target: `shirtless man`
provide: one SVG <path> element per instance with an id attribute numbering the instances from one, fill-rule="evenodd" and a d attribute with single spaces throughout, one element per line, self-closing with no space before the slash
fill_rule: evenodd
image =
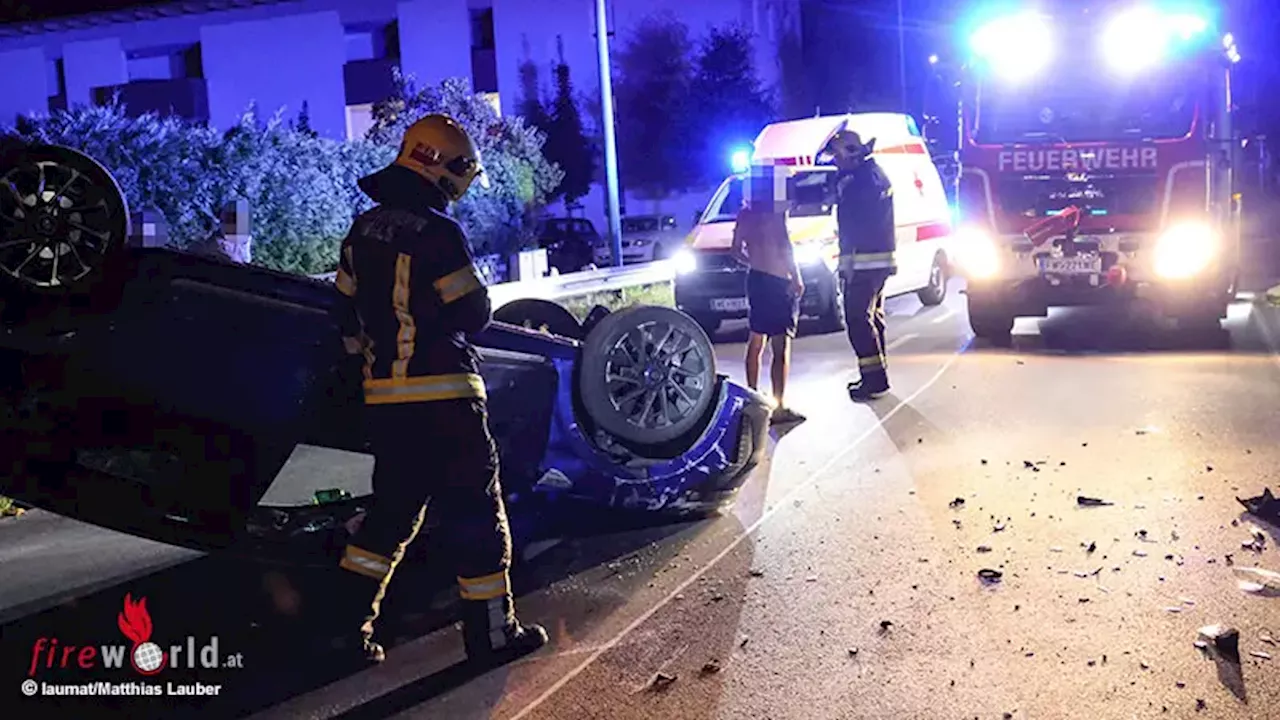
<path id="1" fill-rule="evenodd" d="M 784 395 L 789 366 L 791 342 L 797 328 L 800 301 L 804 287 L 786 226 L 787 205 L 786 194 L 787 174 L 783 168 L 754 167 L 747 181 L 747 200 L 737 217 L 731 251 L 734 258 L 749 267 L 746 286 L 749 309 L 750 334 L 745 361 L 748 386 L 757 390 L 765 341 L 769 340 L 772 347 L 771 377 L 773 397 L 776 403 L 771 419 L 771 423 L 791 423 L 803 421 L 805 417 L 784 405 Z"/>

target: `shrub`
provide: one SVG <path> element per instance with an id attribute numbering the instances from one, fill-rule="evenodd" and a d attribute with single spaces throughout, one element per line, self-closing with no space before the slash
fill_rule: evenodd
<path id="1" fill-rule="evenodd" d="M 398 145 L 405 129 L 423 116 L 434 113 L 444 113 L 454 118 L 466 129 L 478 146 L 491 183 L 488 191 L 476 184 L 452 210 L 466 231 L 475 254 L 512 254 L 533 245 L 539 215 L 563 178 L 563 173 L 546 159 L 542 151 L 546 137 L 518 116 L 502 117 L 484 97 L 471 91 L 469 81 L 459 78 L 446 80 L 437 87 L 419 89 L 411 78 L 397 73 L 395 79 L 397 91 L 392 99 L 376 104 L 373 111 L 374 123 L 368 137 L 372 142 L 390 147 Z"/>

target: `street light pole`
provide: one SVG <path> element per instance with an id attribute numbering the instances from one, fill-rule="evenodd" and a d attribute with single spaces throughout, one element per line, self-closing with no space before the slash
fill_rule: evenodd
<path id="1" fill-rule="evenodd" d="M 905 36 L 904 25 L 904 15 L 903 6 L 904 0 L 897 0 L 898 26 L 899 58 L 900 90 L 901 112 L 909 112 L 907 105 L 906 70 Z"/>
<path id="2" fill-rule="evenodd" d="M 605 164 L 608 231 L 615 266 L 622 266 L 621 226 L 620 219 L 617 156 L 614 114 L 614 109 L 608 41 L 608 29 L 606 0 L 596 0 L 596 30 L 600 77 Z"/>

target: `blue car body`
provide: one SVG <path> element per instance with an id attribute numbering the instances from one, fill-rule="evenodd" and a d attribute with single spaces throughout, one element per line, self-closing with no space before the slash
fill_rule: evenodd
<path id="1" fill-rule="evenodd" d="M 296 507 L 262 507 L 258 502 L 299 443 L 366 453 L 359 380 L 341 377 L 341 351 L 328 309 L 338 296 L 330 283 L 168 250 L 129 249 L 115 268 L 116 288 L 87 308 L 58 307 L 35 317 L 12 296 L 0 300 L 0 313 L 22 312 L 37 319 L 8 325 L 0 336 L 0 493 L 57 513 L 142 536 L 202 550 L 236 552 L 301 564 L 322 559 L 341 541 L 342 522 L 358 511 L 364 498 Z M 577 397 L 582 342 L 495 322 L 475 337 L 489 394 L 490 424 L 499 448 L 516 545 L 545 535 L 544 523 L 557 514 L 606 510 L 701 514 L 730 502 L 766 449 L 768 407 L 763 397 L 720 376 L 700 430 L 653 457 L 612 440 L 593 427 Z"/>

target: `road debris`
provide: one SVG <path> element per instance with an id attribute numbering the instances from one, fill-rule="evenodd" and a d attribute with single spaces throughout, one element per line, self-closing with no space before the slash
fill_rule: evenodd
<path id="1" fill-rule="evenodd" d="M 1263 651 L 1250 651 L 1249 655 L 1255 658 L 1265 660 L 1271 660 L 1273 656 L 1268 653 Z"/>
<path id="2" fill-rule="evenodd" d="M 1131 553 L 1136 557 L 1145 557 L 1149 554 L 1145 551 L 1136 549 Z"/>
<path id="3" fill-rule="evenodd" d="M 1201 627 L 1195 645 L 1202 650 L 1212 650 L 1225 659 L 1234 663 L 1240 663 L 1239 638 L 1239 633 L 1238 629 L 1218 624 Z"/>
<path id="4" fill-rule="evenodd" d="M 1259 633 L 1259 641 L 1273 646 L 1277 646 L 1277 642 L 1272 635 L 1270 631 L 1265 629 Z"/>
<path id="5" fill-rule="evenodd" d="M 765 576 L 765 571 L 761 569 L 751 569 L 749 572 L 750 576 L 757 578 Z"/>
<path id="6" fill-rule="evenodd" d="M 992 552 L 992 547 L 985 545 L 981 545 L 976 548 L 976 552 L 981 553 L 988 553 Z"/>
<path id="7" fill-rule="evenodd" d="M 958 497 L 949 503 L 949 507 L 952 509 L 958 509 L 964 507 L 966 500 L 962 497 Z"/>
<path id="8" fill-rule="evenodd" d="M 993 532 L 1003 532 L 1006 528 L 1004 521 L 997 521 L 993 528 Z"/>
<path id="9" fill-rule="evenodd" d="M 856 657 L 860 651 L 858 647 L 848 648 L 847 652 L 849 657 Z"/>
<path id="10" fill-rule="evenodd" d="M 1057 553 L 1062 553 L 1064 549 L 1058 546 L 1054 546 L 1050 548 L 1050 552 Z"/>
<path id="11" fill-rule="evenodd" d="M 1096 551 L 1097 547 L 1097 543 L 1092 541 L 1085 547 L 1086 553 L 1091 554 Z"/>
<path id="12" fill-rule="evenodd" d="M 1246 499 L 1236 498 L 1251 514 L 1280 526 L 1280 500 L 1273 495 L 1270 489 L 1266 487 L 1262 495 Z"/>
<path id="13" fill-rule="evenodd" d="M 1240 589 L 1245 592 L 1256 594 L 1275 594 L 1280 595 L 1280 573 L 1259 568 L 1249 568 L 1235 567 L 1234 571 Z"/>
<path id="14" fill-rule="evenodd" d="M 649 687 L 652 691 L 659 692 L 669 689 L 671 685 L 675 683 L 679 676 L 659 671 L 652 679 Z"/>
<path id="15" fill-rule="evenodd" d="M 700 671 L 700 675 L 705 676 L 719 673 L 722 669 L 721 665 L 714 658 L 704 664 Z"/>
<path id="16" fill-rule="evenodd" d="M 1101 499 L 1080 495 L 1077 499 L 1078 505 L 1084 507 L 1090 507 L 1109 506 L 1114 504 L 1114 503 Z"/>
<path id="17" fill-rule="evenodd" d="M 1197 698 L 1196 703 L 1196 711 L 1199 712 L 1203 711 L 1207 709 L 1207 704 L 1205 700 Z"/>
<path id="18" fill-rule="evenodd" d="M 885 634 L 893 627 L 894 623 L 892 621 L 884 620 L 880 622 L 880 633 Z"/>
<path id="19" fill-rule="evenodd" d="M 978 571 L 978 577 L 988 583 L 997 583 L 1001 581 L 1003 576 L 1002 572 L 997 570 L 985 568 Z"/>
<path id="20" fill-rule="evenodd" d="M 1249 529 L 1252 536 L 1250 541 L 1241 543 L 1242 548 L 1256 553 L 1260 553 L 1264 551 L 1266 546 L 1267 538 L 1264 532 L 1259 528 L 1251 525 Z"/>

